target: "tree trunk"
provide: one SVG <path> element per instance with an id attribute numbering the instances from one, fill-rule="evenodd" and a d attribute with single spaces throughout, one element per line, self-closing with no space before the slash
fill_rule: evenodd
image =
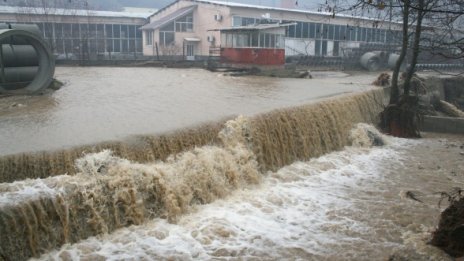
<path id="1" fill-rule="evenodd" d="M 409 68 L 408 69 L 406 77 L 404 84 L 404 96 L 408 96 L 410 92 L 410 85 L 415 69 L 420 51 L 420 40 L 422 28 L 422 24 L 425 13 L 425 0 L 418 0 L 418 5 L 419 3 L 417 10 L 418 13 L 416 25 L 415 36 L 413 45 L 412 50 L 413 48 L 413 53 L 411 63 Z"/>
<path id="2" fill-rule="evenodd" d="M 392 83 L 390 96 L 390 100 L 389 105 L 397 104 L 399 100 L 399 90 L 398 81 L 400 70 L 407 53 L 408 45 L 408 34 L 409 22 L 410 4 L 410 0 L 404 0 L 403 21 L 403 35 L 401 52 L 397 62 L 396 63 L 394 71 L 392 77 Z"/>

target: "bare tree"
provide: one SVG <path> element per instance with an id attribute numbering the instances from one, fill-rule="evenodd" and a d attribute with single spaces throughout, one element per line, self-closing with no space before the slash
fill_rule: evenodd
<path id="1" fill-rule="evenodd" d="M 376 18 L 380 21 L 400 22 L 402 29 L 401 48 L 400 55 L 393 72 L 389 106 L 382 112 L 384 130 L 397 136 L 410 137 L 420 136 L 418 129 L 418 98 L 411 94 L 411 81 L 415 72 L 420 53 L 426 51 L 450 58 L 464 58 L 464 36 L 463 31 L 456 29 L 463 25 L 464 7 L 464 1 L 460 0 L 358 0 L 351 1 L 333 0 L 327 4 L 332 4 L 331 10 L 335 16 L 337 12 L 350 12 L 355 15 L 366 15 Z M 399 84 L 400 70 L 407 56 L 410 60 L 409 65 L 405 74 L 402 93 Z M 392 17 L 400 17 L 402 20 L 394 21 Z"/>

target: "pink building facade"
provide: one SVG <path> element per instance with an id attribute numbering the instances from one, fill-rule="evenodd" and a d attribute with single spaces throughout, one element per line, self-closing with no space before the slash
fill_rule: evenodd
<path id="1" fill-rule="evenodd" d="M 155 13 L 149 17 L 149 23 L 142 27 L 143 35 L 143 55 L 148 56 L 176 56 L 182 59 L 198 59 L 213 56 L 218 56 L 224 48 L 230 48 L 221 36 L 221 30 L 226 30 L 231 28 L 264 24 L 293 24 L 283 29 L 284 38 L 281 46 L 274 46 L 273 49 L 282 49 L 284 56 L 341 56 L 349 54 L 351 50 L 358 48 L 361 43 L 388 44 L 395 40 L 395 30 L 400 30 L 400 25 L 395 23 L 381 22 L 368 18 L 339 15 L 335 17 L 330 13 L 294 9 L 290 6 L 286 8 L 279 8 L 242 4 L 226 1 L 222 2 L 206 0 L 178 0 Z M 242 50 L 239 55 L 236 51 L 226 50 L 230 57 L 240 57 L 244 58 L 251 54 L 256 55 L 257 52 Z M 282 1 L 281 4 L 295 5 L 296 1 Z M 274 50 L 270 53 L 280 53 L 276 56 L 281 57 L 281 51 Z M 257 48 L 251 43 L 247 46 L 242 48 Z M 234 45 L 235 49 L 240 46 Z"/>

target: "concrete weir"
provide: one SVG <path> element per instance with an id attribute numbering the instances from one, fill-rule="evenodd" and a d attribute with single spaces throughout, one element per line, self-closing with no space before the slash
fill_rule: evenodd
<path id="1" fill-rule="evenodd" d="M 141 224 L 155 217 L 165 218 L 173 223 L 194 204 L 205 204 L 226 196 L 238 188 L 259 182 L 263 173 L 269 170 L 275 170 L 299 160 L 306 160 L 342 148 L 349 143 L 349 131 L 359 122 L 375 123 L 382 108 L 385 96 L 383 89 L 337 98 L 314 104 L 276 110 L 249 118 L 239 117 L 222 125 L 222 129 L 204 128 L 205 133 L 196 136 L 206 137 L 197 141 L 199 146 L 182 151 L 177 150 L 176 136 L 172 136 L 172 144 L 165 143 L 161 149 L 175 153 L 160 162 L 136 157 L 129 160 L 121 154 L 107 150 L 95 154 L 87 154 L 75 161 L 76 174 L 53 176 L 35 180 L 29 179 L 0 184 L 0 259 L 25 260 L 66 244 L 104 233 L 110 233 L 119 228 Z M 55 157 L 50 153 L 48 160 L 55 163 L 61 160 L 64 152 Z M 70 157 L 77 152 L 70 150 Z M 44 161 L 37 164 L 51 165 Z M 180 135 L 179 142 L 186 138 Z"/>
<path id="2" fill-rule="evenodd" d="M 55 68 L 55 60 L 47 44 L 42 38 L 40 31 L 36 25 L 20 25 L 0 24 L 0 94 L 33 94 L 49 87 L 52 82 Z"/>

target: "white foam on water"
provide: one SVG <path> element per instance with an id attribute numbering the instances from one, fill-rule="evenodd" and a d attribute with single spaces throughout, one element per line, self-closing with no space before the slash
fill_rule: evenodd
<path id="1" fill-rule="evenodd" d="M 40 260 L 94 260 L 98 259 L 111 260 L 255 260 L 385 260 L 391 254 L 418 244 L 416 240 L 423 240 L 421 232 L 424 228 L 410 228 L 395 211 L 412 203 L 398 202 L 399 195 L 392 196 L 389 187 L 402 185 L 393 183 L 388 176 L 392 173 L 391 166 L 401 167 L 403 154 L 400 149 L 420 142 L 390 138 L 388 146 L 371 148 L 359 147 L 348 147 L 343 151 L 335 152 L 307 162 L 297 162 L 274 173 L 268 173 L 261 183 L 253 187 L 236 191 L 226 198 L 218 200 L 208 205 L 194 206 L 188 214 L 181 216 L 176 224 L 169 224 L 165 219 L 155 219 L 143 225 L 120 229 L 113 233 L 87 239 L 72 245 L 65 245 L 61 249 L 42 256 Z M 430 259 L 443 260 L 443 256 L 434 251 L 428 252 Z M 421 222 L 407 219 L 406 223 Z"/>
<path id="2" fill-rule="evenodd" d="M 59 179 L 65 179 L 65 175 L 58 178 L 51 178 L 47 180 L 35 179 L 36 180 L 31 179 L 22 181 L 18 181 L 13 183 L 0 183 L 0 208 L 5 206 L 17 204 L 19 202 L 24 202 L 33 200 L 39 198 L 54 198 L 58 195 L 63 193 L 63 188 L 55 186 L 53 181 Z"/>

